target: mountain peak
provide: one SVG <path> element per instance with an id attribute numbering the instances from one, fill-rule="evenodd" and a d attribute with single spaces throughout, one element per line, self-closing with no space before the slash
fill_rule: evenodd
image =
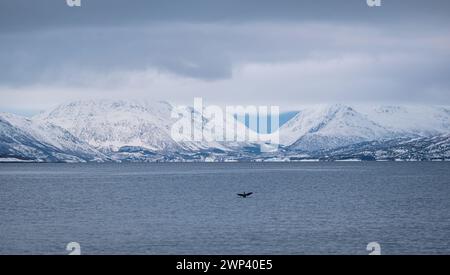
<path id="1" fill-rule="evenodd" d="M 417 137 L 444 134 L 450 132 L 450 113 L 447 107 L 387 105 L 383 106 L 353 106 L 341 104 L 330 104 L 328 105 L 319 105 L 307 107 L 300 110 L 296 116 L 280 128 L 280 137 L 282 144 L 289 145 L 293 148 L 306 151 L 324 149 L 328 149 L 364 141 L 394 138 L 402 136 Z"/>

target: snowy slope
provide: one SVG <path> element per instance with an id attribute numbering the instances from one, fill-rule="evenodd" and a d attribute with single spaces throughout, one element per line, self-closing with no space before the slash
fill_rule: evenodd
<path id="1" fill-rule="evenodd" d="M 281 144 L 288 145 L 290 149 L 307 151 L 324 150 L 336 148 L 365 141 L 391 139 L 403 137 L 426 137 L 450 133 L 450 112 L 448 108 L 427 106 L 350 106 L 338 104 L 332 105 L 322 105 L 303 108 L 294 118 L 280 128 Z"/>
<path id="2" fill-rule="evenodd" d="M 450 107 L 432 106 L 408 105 L 410 106 L 378 106 L 374 107 L 366 106 L 357 106 L 358 110 L 362 113 L 366 114 L 370 119 L 388 128 L 393 131 L 407 135 L 430 136 L 448 133 L 450 132 Z"/>
<path id="3" fill-rule="evenodd" d="M 169 135 L 169 126 L 167 118 L 170 117 L 170 108 L 162 103 L 151 106 L 141 104 L 122 101 L 78 101 L 61 105 L 53 110 L 37 115 L 34 119 L 42 121 L 50 122 L 63 128 L 82 140 L 97 148 L 107 151 L 117 151 L 120 147 L 127 146 L 145 147 L 152 150 L 177 149 L 177 144 L 172 141 Z"/>
<path id="4" fill-rule="evenodd" d="M 332 148 L 349 144 L 356 143 L 366 140 L 378 139 L 393 134 L 390 130 L 375 122 L 364 115 L 359 113 L 351 107 L 337 104 L 338 105 L 321 105 L 303 109 L 292 119 L 280 128 L 280 139 L 282 144 L 289 145 L 293 149 L 298 149 L 307 151 Z"/>
<path id="5" fill-rule="evenodd" d="M 12 114 L 0 113 L 0 158 L 4 159 L 13 158 L 26 160 L 45 161 L 81 162 L 90 161 L 104 161 L 109 158 L 86 143 L 78 139 L 65 130 L 55 125 L 48 123 L 34 120 Z"/>
<path id="6" fill-rule="evenodd" d="M 248 160 L 270 156 L 276 160 L 279 156 L 296 154 L 304 152 L 308 155 L 320 155 L 327 152 L 337 160 L 344 155 L 355 155 L 362 150 L 371 151 L 370 147 L 385 149 L 388 155 L 396 155 L 388 148 L 403 148 L 402 142 L 420 140 L 419 146 L 428 146 L 421 151 L 421 158 L 427 159 L 427 154 L 435 155 L 446 148 L 448 139 L 444 139 L 444 147 L 438 144 L 442 137 L 450 134 L 450 108 L 444 107 L 422 106 L 351 106 L 339 104 L 310 106 L 301 109 L 297 115 L 281 127 L 279 131 L 281 142 L 284 146 L 271 154 L 262 154 L 256 142 L 228 142 L 206 138 L 200 141 L 193 141 L 188 137 L 181 140 L 173 138 L 172 127 L 181 117 L 171 117 L 174 105 L 164 102 L 153 103 L 130 101 L 98 100 L 94 101 L 78 101 L 61 105 L 54 109 L 40 114 L 30 119 L 8 114 L 0 114 L 0 159 L 6 160 L 63 161 L 103 161 L 107 160 L 128 161 L 165 161 Z M 236 124 L 237 136 L 256 135 L 232 116 L 226 116 L 225 123 Z M 197 123 L 193 123 L 195 129 L 199 131 L 213 126 L 209 118 L 199 114 L 193 118 Z M 190 107 L 176 108 L 179 116 L 196 112 Z M 413 150 L 417 147 L 407 145 Z"/>
<path id="7" fill-rule="evenodd" d="M 321 154 L 313 156 L 325 160 L 359 159 L 360 160 L 393 160 L 420 161 L 445 160 L 450 161 L 450 134 L 436 136 L 413 138 L 405 138 L 382 141 L 378 141 L 364 142 L 359 144 L 355 144 L 324 152 Z"/>
<path id="8" fill-rule="evenodd" d="M 50 111 L 34 116 L 35 120 L 52 123 L 66 129 L 80 139 L 105 152 L 118 152 L 124 147 L 142 148 L 155 152 L 165 152 L 196 151 L 210 149 L 230 150 L 235 149 L 238 143 L 225 143 L 208 139 L 193 141 L 189 138 L 181 140 L 173 140 L 171 131 L 172 126 L 180 117 L 171 117 L 173 106 L 166 102 L 145 102 L 127 101 L 98 100 L 94 101 L 78 101 L 61 105 Z M 193 118 L 199 122 L 193 124 L 197 130 L 208 125 L 208 119 L 199 115 Z M 176 109 L 179 116 L 194 111 L 189 107 Z M 244 132 L 248 129 L 238 122 L 238 132 Z"/>

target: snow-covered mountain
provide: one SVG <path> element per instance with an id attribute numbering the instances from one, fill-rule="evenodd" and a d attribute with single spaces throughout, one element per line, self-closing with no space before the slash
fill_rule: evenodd
<path id="1" fill-rule="evenodd" d="M 450 161 L 450 134 L 436 136 L 415 138 L 402 138 L 383 141 L 373 141 L 354 144 L 336 149 L 322 152 L 317 152 L 310 157 L 329 161 L 330 160 L 375 160 L 392 161 L 396 160 L 407 161 Z"/>
<path id="2" fill-rule="evenodd" d="M 436 106 L 423 106 L 419 105 L 399 106 L 394 106 L 358 106 L 356 107 L 360 112 L 364 114 L 373 121 L 385 127 L 391 131 L 401 134 L 401 135 L 426 137 L 449 133 L 450 133 L 450 107 Z"/>
<path id="3" fill-rule="evenodd" d="M 11 160 L 33 161 L 42 162 L 66 162 L 107 161 L 109 158 L 86 143 L 70 134 L 69 132 L 55 125 L 46 122 L 38 121 L 12 114 L 0 113 L 0 162 L 2 159 Z"/>
<path id="4" fill-rule="evenodd" d="M 158 103 L 150 105 L 123 101 L 79 101 L 63 104 L 52 110 L 40 114 L 32 118 L 38 121 L 49 122 L 65 129 L 75 136 L 91 145 L 104 151 L 116 151 L 125 146 L 144 147 L 150 150 L 177 150 L 182 149 L 170 137 L 170 114 L 171 106 L 164 103 Z"/>
<path id="5" fill-rule="evenodd" d="M 330 105 L 311 106 L 303 109 L 293 118 L 281 127 L 279 131 L 281 143 L 293 150 L 312 152 L 319 150 L 327 150 L 367 141 L 395 139 L 405 137 L 427 137 L 450 133 L 450 109 L 443 107 L 401 106 L 383 106 L 379 107 L 369 106 L 350 106 L 338 104 Z"/>
<path id="6" fill-rule="evenodd" d="M 120 158 L 127 154 L 165 154 L 198 152 L 206 150 L 232 151 L 241 149 L 241 143 L 226 143 L 206 138 L 195 142 L 189 137 L 176 141 L 171 134 L 173 124 L 178 121 L 181 116 L 195 112 L 191 107 L 175 108 L 177 117 L 172 117 L 172 112 L 175 107 L 166 102 L 147 102 L 100 100 L 97 101 L 78 101 L 61 105 L 54 109 L 37 115 L 33 119 L 38 121 L 51 123 L 65 129 L 78 138 L 107 154 L 114 153 Z M 195 131 L 208 126 L 208 119 L 199 114 L 188 118 Z M 227 124 L 237 122 L 237 133 L 244 134 L 248 130 L 243 124 L 238 122 L 233 118 L 226 120 Z"/>
<path id="7" fill-rule="evenodd" d="M 199 131 L 212 127 L 212 119 L 201 115 L 191 107 L 177 107 L 165 102 L 154 103 L 130 101 L 96 100 L 98 101 L 77 101 L 61 105 L 54 109 L 29 118 L 8 114 L 0 114 L 0 161 L 20 160 L 27 161 L 67 162 L 96 161 L 259 161 L 297 160 L 316 158 L 326 160 L 348 159 L 353 157 L 365 160 L 391 159 L 446 159 L 450 145 L 450 107 L 416 106 L 350 106 L 339 104 L 313 106 L 302 108 L 297 115 L 279 129 L 281 145 L 278 151 L 267 153 L 261 152 L 258 144 L 253 142 L 233 142 L 215 141 L 211 138 L 194 141 L 188 139 L 176 139 L 172 132 L 174 123 L 187 114 L 197 113 L 192 118 L 189 114 L 189 128 Z M 224 122 L 235 126 L 236 136 L 256 135 L 232 116 L 225 114 Z"/>

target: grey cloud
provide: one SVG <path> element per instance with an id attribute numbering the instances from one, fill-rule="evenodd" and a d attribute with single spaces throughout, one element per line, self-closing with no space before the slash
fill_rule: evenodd
<path id="1" fill-rule="evenodd" d="M 207 0 L 152 1 L 82 0 L 82 8 L 68 8 L 63 0 L 43 0 L 39 1 L 9 0 L 0 2 L 0 96 L 4 102 L 13 97 L 10 91 L 23 92 L 39 85 L 41 91 L 48 87 L 62 87 L 59 93 L 70 90 L 73 94 L 75 89 L 103 92 L 110 89 L 137 90 L 152 89 L 159 97 L 190 98 L 196 95 L 208 95 L 217 100 L 225 101 L 238 98 L 249 101 L 259 98 L 275 102 L 283 98 L 285 102 L 364 101 L 429 101 L 437 103 L 450 103 L 450 80 L 447 75 L 450 68 L 450 1 L 384 0 L 382 8 L 368 8 L 364 0 L 267 1 L 261 0 Z M 145 77 L 147 71 L 158 72 L 165 84 L 160 84 L 157 76 Z M 175 77 L 174 84 L 166 80 L 167 75 Z M 180 84 L 180 78 L 189 84 Z M 255 72 L 249 71 L 255 65 Z"/>
<path id="2" fill-rule="evenodd" d="M 52 82 L 71 79 L 82 71 L 100 72 L 155 69 L 184 76 L 208 80 L 226 79 L 231 77 L 233 69 L 241 64 L 252 63 L 290 63 L 310 59 L 322 60 L 335 59 L 348 54 L 376 56 L 403 55 L 402 60 L 394 59 L 390 61 L 391 67 L 384 68 L 385 76 L 410 77 L 413 81 L 428 75 L 428 80 L 421 83 L 446 81 L 445 73 L 450 61 L 450 50 L 443 45 L 450 42 L 450 29 L 435 33 L 414 31 L 414 37 L 407 31 L 398 36 L 396 29 L 386 30 L 364 26 L 317 24 L 260 23 L 242 24 L 180 24 L 159 24 L 132 28 L 124 27 L 94 28 L 70 28 L 61 30 L 41 31 L 0 35 L 0 82 L 9 85 L 27 85 L 37 82 Z M 404 66 L 417 59 L 421 60 L 421 67 Z"/>
<path id="3" fill-rule="evenodd" d="M 270 21 L 328 21 L 377 23 L 384 22 L 399 22 L 413 20 L 417 22 L 442 21 L 448 22 L 450 7 L 450 2 L 446 0 L 383 0 L 383 7 L 375 9 L 367 7 L 366 0 L 230 0 L 223 1 L 212 0 L 82 0 L 82 8 L 70 8 L 65 4 L 65 0 L 2 0 L 0 4 L 0 31 L 25 31 L 33 29 L 45 28 L 118 25 L 158 21 L 163 22 L 194 22 L 198 23 L 213 22 L 229 22 Z"/>

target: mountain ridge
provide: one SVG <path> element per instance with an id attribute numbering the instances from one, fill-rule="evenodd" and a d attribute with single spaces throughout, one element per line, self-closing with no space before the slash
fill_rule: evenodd
<path id="1" fill-rule="evenodd" d="M 38 122 L 28 118 L 10 114 L 0 113 L 0 154 L 1 158 L 10 157 L 22 160 L 33 160 L 39 162 L 90 162 L 88 161 L 98 162 L 109 161 L 108 157 L 86 143 L 70 134 L 69 132 L 53 124 L 42 122 Z"/>
<path id="2" fill-rule="evenodd" d="M 281 143 L 278 151 L 271 153 L 261 153 L 260 144 L 254 142 L 186 141 L 173 140 L 170 129 L 177 118 L 172 117 L 175 106 L 167 102 L 158 102 L 115 100 L 90 100 L 69 102 L 30 118 L 4 113 L 0 113 L 0 161 L 15 160 L 46 162 L 134 161 L 274 161 L 296 159 L 296 155 L 327 160 L 346 158 L 351 155 L 369 159 L 377 160 L 377 153 L 363 154 L 356 152 L 363 149 L 368 152 L 377 148 L 388 151 L 393 150 L 407 141 L 420 140 L 417 144 L 429 147 L 435 142 L 450 142 L 445 136 L 450 133 L 450 108 L 445 106 L 406 106 L 402 105 L 372 106 L 358 106 L 339 104 L 319 105 L 301 108 L 295 116 L 283 125 L 275 134 L 279 134 Z M 433 159 L 426 154 L 436 156 L 436 150 L 421 149 L 411 143 L 407 150 L 424 151 L 418 155 L 423 159 Z M 202 116 L 193 117 L 198 123 L 193 123 L 195 129 L 209 127 L 209 119 Z M 244 134 L 250 131 L 245 125 L 234 120 L 238 127 L 237 134 Z M 196 112 L 192 107 L 184 107 L 180 112 Z M 442 150 L 446 152 L 446 144 Z M 442 158 L 446 159 L 445 153 Z"/>
<path id="3" fill-rule="evenodd" d="M 396 112 L 389 112 L 385 110 L 391 110 L 395 107 L 377 106 L 354 106 L 339 104 L 333 105 L 320 105 L 302 109 L 294 118 L 280 128 L 280 137 L 284 145 L 289 146 L 291 150 L 311 151 L 331 149 L 367 141 L 393 139 L 403 137 L 423 137 L 450 133 L 450 110 L 445 107 L 419 106 L 395 106 Z"/>

